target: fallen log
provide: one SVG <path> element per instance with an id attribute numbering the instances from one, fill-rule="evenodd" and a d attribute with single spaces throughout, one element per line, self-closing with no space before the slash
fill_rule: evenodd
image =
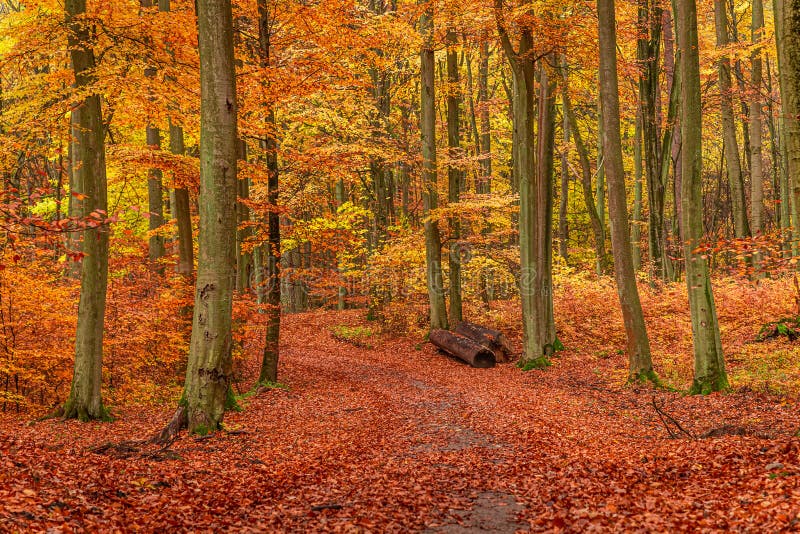
<path id="1" fill-rule="evenodd" d="M 513 354 L 510 345 L 502 332 L 495 330 L 473 323 L 464 321 L 458 324 L 454 331 L 456 333 L 466 337 L 479 344 L 487 348 L 493 352 L 498 363 L 506 363 L 511 361 Z"/>
<path id="2" fill-rule="evenodd" d="M 492 351 L 485 347 L 464 336 L 444 330 L 433 330 L 430 334 L 429 339 L 431 343 L 440 349 L 458 358 L 476 368 L 489 368 L 494 367 L 496 362 L 495 355 Z"/>

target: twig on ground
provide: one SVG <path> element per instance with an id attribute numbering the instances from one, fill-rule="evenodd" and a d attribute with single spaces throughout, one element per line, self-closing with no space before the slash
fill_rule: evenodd
<path id="1" fill-rule="evenodd" d="M 685 429 L 676 419 L 666 412 L 658 405 L 655 394 L 652 398 L 652 404 L 659 418 L 669 434 L 671 438 L 676 439 L 682 434 L 694 440 L 698 439 L 693 433 Z M 674 426 L 676 430 L 673 430 L 670 426 L 670 424 Z"/>

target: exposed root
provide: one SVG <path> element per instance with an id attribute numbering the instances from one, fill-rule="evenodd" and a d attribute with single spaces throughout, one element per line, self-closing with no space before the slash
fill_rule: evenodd
<path id="1" fill-rule="evenodd" d="M 166 443 L 156 450 L 142 450 L 149 444 L 155 443 L 152 438 L 145 440 L 133 440 L 116 443 L 110 442 L 94 447 L 88 449 L 88 451 L 98 454 L 107 455 L 124 459 L 134 457 L 151 459 L 159 461 L 170 459 L 180 459 L 180 456 L 169 448 L 173 442 Z"/>
<path id="2" fill-rule="evenodd" d="M 712 438 L 728 436 L 750 436 L 762 439 L 774 439 L 774 436 L 772 436 L 743 427 L 731 425 L 725 425 L 710 430 L 699 436 L 704 439 L 707 438 Z"/>
<path id="3" fill-rule="evenodd" d="M 87 449 L 88 451 L 96 454 L 109 455 L 121 458 L 127 458 L 138 454 L 141 450 L 141 446 L 147 444 L 149 440 L 131 440 L 117 443 L 109 442 Z"/>
<path id="4" fill-rule="evenodd" d="M 52 419 L 63 419 L 64 411 L 64 406 L 59 404 L 54 410 L 47 414 L 33 420 L 28 424 L 32 424 L 45 421 Z"/>
<path id="5" fill-rule="evenodd" d="M 149 440 L 152 443 L 164 446 L 163 448 L 169 447 L 178 437 L 181 430 L 188 428 L 188 414 L 185 406 L 179 406 L 176 412 L 170 421 L 161 432 Z"/>

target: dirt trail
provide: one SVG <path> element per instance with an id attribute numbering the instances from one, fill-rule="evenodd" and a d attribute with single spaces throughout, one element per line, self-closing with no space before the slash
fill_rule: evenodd
<path id="1" fill-rule="evenodd" d="M 145 450 L 99 454 L 87 450 L 99 443 L 151 436 L 168 418 L 169 409 L 124 409 L 114 424 L 42 423 L 31 426 L 10 419 L 0 420 L 0 531 L 53 530 L 193 531 L 200 530 L 270 531 L 477 532 L 624 530 L 653 531 L 776 531 L 797 528 L 800 509 L 800 444 L 790 435 L 800 424 L 795 406 L 750 392 L 691 399 L 674 394 L 622 388 L 613 378 L 625 362 L 566 352 L 549 371 L 524 373 L 509 365 L 485 371 L 468 368 L 408 339 L 373 339 L 374 350 L 334 341 L 326 330 L 331 323 L 356 320 L 356 315 L 308 314 L 288 318 L 281 374 L 290 391 L 273 390 L 245 400 L 245 411 L 226 416 L 228 431 L 203 440 L 184 436 L 166 454 Z M 665 410 L 696 436 L 715 429 L 723 436 L 702 440 L 670 439 L 651 404 L 654 394 Z"/>

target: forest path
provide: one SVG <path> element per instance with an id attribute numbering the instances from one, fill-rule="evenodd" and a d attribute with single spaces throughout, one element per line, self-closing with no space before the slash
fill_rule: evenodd
<path id="1" fill-rule="evenodd" d="M 623 530 L 738 530 L 760 532 L 797 528 L 800 509 L 800 440 L 788 436 L 800 425 L 796 406 L 772 398 L 744 392 L 700 398 L 622 387 L 619 370 L 625 367 L 621 357 L 603 358 L 566 351 L 548 371 L 523 373 L 511 365 L 475 370 L 408 339 L 381 336 L 369 341 L 374 348 L 361 348 L 333 340 L 328 328 L 360 321 L 356 312 L 290 315 L 285 322 L 281 377 L 290 390 L 271 390 L 243 400 L 244 411 L 226 416 L 227 432 L 203 439 L 183 436 L 167 451 L 115 449 L 99 455 L 89 449 L 95 445 L 150 436 L 168 420 L 170 409 L 128 408 L 118 410 L 119 420 L 110 424 L 49 421 L 32 425 L 0 418 L 0 531 L 53 530 L 233 531 L 476 532 Z M 716 429 L 720 437 L 706 439 L 670 438 L 652 406 L 653 397 L 689 431 L 697 435 Z M 255 358 L 245 374 L 254 373 Z"/>

